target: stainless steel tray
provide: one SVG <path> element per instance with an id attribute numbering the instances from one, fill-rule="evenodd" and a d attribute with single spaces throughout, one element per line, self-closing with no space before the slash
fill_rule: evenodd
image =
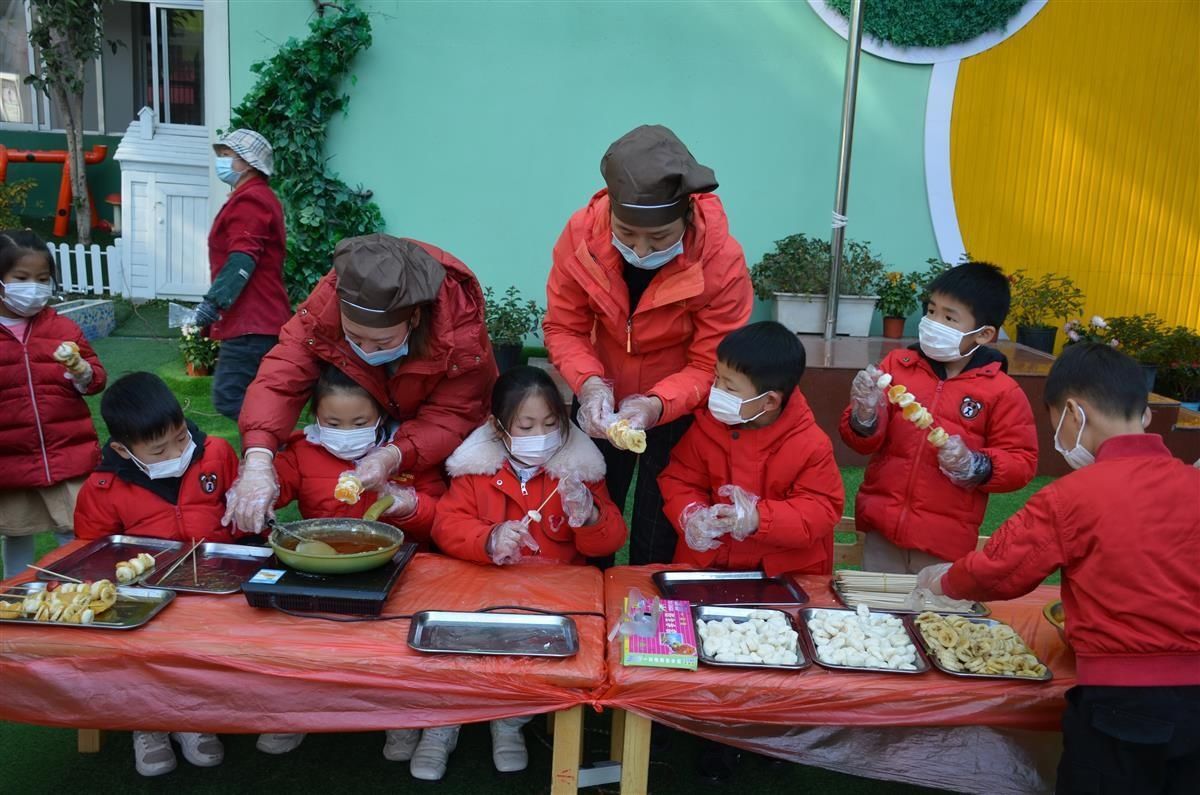
<path id="1" fill-rule="evenodd" d="M 408 645 L 419 652 L 555 657 L 569 657 L 578 653 L 579 641 L 576 624 L 570 617 L 534 614 L 424 611 L 413 616 L 408 636 Z"/>
<path id="2" fill-rule="evenodd" d="M 812 661 L 806 653 L 800 632 L 793 617 L 784 611 L 769 610 L 784 616 L 790 628 L 797 632 L 796 651 L 798 659 L 796 664 L 777 664 L 718 661 L 704 652 L 702 640 L 697 627 L 697 648 L 699 660 L 707 665 L 729 667 L 764 669 L 800 670 L 810 667 Z M 691 609 L 693 623 L 700 621 L 720 621 L 727 617 L 737 624 L 750 620 L 753 613 L 761 611 L 763 608 L 739 608 L 693 605 Z"/>
<path id="3" fill-rule="evenodd" d="M 219 594 L 231 594 L 239 592 L 243 583 L 250 579 L 261 568 L 270 566 L 273 559 L 272 548 L 219 543 L 202 543 L 196 550 L 196 566 L 194 572 L 191 560 L 185 561 L 166 577 L 168 568 L 159 568 L 143 576 L 142 583 L 149 586 L 183 592 Z"/>
<path id="4" fill-rule="evenodd" d="M 176 594 L 169 590 L 131 586 L 117 586 L 117 602 L 112 608 L 97 615 L 91 624 L 76 624 L 36 621 L 31 618 L 0 619 L 0 623 L 81 629 L 126 630 L 137 628 L 147 623 L 175 599 Z M 37 582 L 11 588 L 0 594 L 0 598 L 22 597 L 36 590 L 45 590 L 47 583 Z"/>
<path id="5" fill-rule="evenodd" d="M 985 604 L 978 602 L 973 602 L 970 610 L 965 612 L 942 610 L 934 611 L 941 614 L 952 615 L 961 615 L 967 617 L 985 617 L 990 614 L 990 610 Z M 845 595 L 840 582 L 835 577 L 830 583 L 831 589 L 839 601 L 848 608 L 853 609 L 857 607 L 859 602 Z M 868 607 L 874 612 L 886 612 L 901 615 L 916 615 L 923 612 L 927 612 L 927 608 L 912 610 L 894 607 L 882 608 L 875 608 L 868 603 Z"/>
<path id="6" fill-rule="evenodd" d="M 662 595 L 668 598 L 688 601 L 694 604 L 735 607 L 742 606 L 776 607 L 781 606 L 798 606 L 806 604 L 809 600 L 807 593 L 791 579 L 779 576 L 771 577 L 760 571 L 658 571 L 651 578 Z"/>
<path id="7" fill-rule="evenodd" d="M 155 572 L 163 572 L 186 551 L 184 543 L 165 539 L 125 535 L 112 535 L 98 539 L 54 563 L 50 568 L 56 573 L 80 580 L 93 581 L 105 578 L 117 584 L 115 568 L 116 564 L 134 557 L 142 551 L 156 556 L 156 567 L 126 585 L 133 585 L 143 581 L 148 576 L 153 577 Z M 37 579 L 51 581 L 61 579 L 44 572 L 38 572 Z"/>
<path id="8" fill-rule="evenodd" d="M 913 664 L 916 669 L 910 670 L 844 665 L 829 663 L 821 660 L 817 653 L 817 647 L 807 622 L 819 612 L 832 612 L 854 614 L 856 611 L 837 608 L 822 607 L 805 609 L 800 612 L 801 635 L 806 640 L 813 662 L 826 669 L 860 672 L 908 675 L 921 674 L 930 670 L 930 664 L 925 656 L 923 646 L 914 636 L 913 628 L 899 614 L 883 611 L 871 611 L 875 615 L 893 616 L 901 619 L 901 625 L 916 650 L 916 657 Z"/>
<path id="9" fill-rule="evenodd" d="M 1034 683 L 1047 682 L 1053 680 L 1053 674 L 1049 666 L 1038 656 L 1038 662 L 1047 669 L 1042 677 L 1030 677 L 1006 674 L 977 673 L 964 671 L 956 671 L 948 668 L 941 664 L 937 657 L 937 653 L 925 637 L 920 627 L 913 618 L 905 623 L 910 625 L 911 634 L 918 639 L 920 646 L 933 666 L 942 672 L 952 676 L 968 678 L 1000 679 L 1010 681 Z M 989 626 L 1004 625 L 1013 628 L 1000 620 L 981 618 L 966 618 L 972 623 Z M 1036 653 L 1026 643 L 1029 653 L 1037 657 Z M 937 615 L 950 615 L 939 613 Z M 1024 644 L 1024 638 L 1020 638 Z"/>

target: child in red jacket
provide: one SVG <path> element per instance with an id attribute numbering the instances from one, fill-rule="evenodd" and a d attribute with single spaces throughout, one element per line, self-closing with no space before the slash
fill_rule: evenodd
<path id="1" fill-rule="evenodd" d="M 1147 399 L 1139 364 L 1102 343 L 1080 343 L 1067 348 L 1051 369 L 1045 385 L 1045 399 L 1055 431 L 1055 446 L 1075 471 L 1041 490 L 996 532 L 982 551 L 969 553 L 955 563 L 932 566 L 919 573 L 918 585 L 954 598 L 978 600 L 1011 599 L 1029 592 L 1060 567 L 1067 639 L 1076 656 L 1078 685 L 1069 691 L 1063 721 L 1064 752 L 1058 768 L 1057 792 L 1194 792 L 1200 778 L 1200 574 L 1194 545 L 1200 538 L 1200 471 L 1173 457 L 1159 436 L 1142 431 Z"/>
<path id="2" fill-rule="evenodd" d="M 859 372 L 853 380 L 850 405 L 844 412 L 839 429 L 843 441 L 855 451 L 872 456 L 856 499 L 855 516 L 858 529 L 866 532 L 863 567 L 871 571 L 916 573 L 924 566 L 962 556 L 975 548 L 989 493 L 1013 492 L 1029 483 L 1037 467 L 1037 442 L 1030 403 L 1018 384 L 1006 374 L 1007 358 L 987 344 L 994 340 L 1010 309 L 1010 283 L 998 267 L 986 263 L 968 262 L 948 270 L 930 284 L 926 315 L 920 322 L 919 345 L 891 351 L 879 365 Z M 930 415 L 905 421 L 900 406 L 889 403 L 884 389 L 904 387 Z M 949 437 L 939 449 L 931 436 L 939 426 Z"/>
<path id="3" fill-rule="evenodd" d="M 695 412 L 695 422 L 672 452 L 670 462 L 658 478 L 666 513 L 679 534 L 674 561 L 699 567 L 737 570 L 760 569 L 771 575 L 787 572 L 827 574 L 832 570 L 833 529 L 842 515 L 844 487 L 828 436 L 818 428 L 798 384 L 805 367 L 805 350 L 795 335 L 778 323 L 768 321 L 749 325 L 727 335 L 717 348 L 716 377 L 705 409 Z"/>
<path id="4" fill-rule="evenodd" d="M 84 395 L 95 394 L 105 387 L 106 373 L 78 325 L 46 306 L 52 292 L 53 262 L 45 243 L 28 230 L 0 232 L 0 407 L 0 473 L 0 531 L 4 576 L 13 577 L 34 561 L 35 534 L 53 529 L 60 543 L 70 539 L 76 498 L 85 478 L 99 460 L 98 440 Z"/>
<path id="5" fill-rule="evenodd" d="M 104 447 L 101 464 L 82 487 L 76 508 L 75 525 L 80 538 L 97 538 L 112 534 L 127 534 L 172 539 L 186 542 L 203 541 L 229 542 L 235 537 L 219 523 L 225 508 L 224 495 L 238 473 L 238 457 L 226 440 L 206 435 L 185 419 L 179 402 L 161 378 L 146 372 L 133 372 L 120 378 L 106 390 L 99 407 L 112 439 Z M 177 765 L 170 738 L 180 743 L 184 757 L 192 764 L 201 767 L 217 766 L 223 759 L 223 745 L 215 735 L 190 732 L 135 732 L 133 740 L 137 772 L 146 777 L 169 773 Z"/>

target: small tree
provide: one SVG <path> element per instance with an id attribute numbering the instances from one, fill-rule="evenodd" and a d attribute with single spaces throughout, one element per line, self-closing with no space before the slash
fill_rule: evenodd
<path id="1" fill-rule="evenodd" d="M 100 55 L 103 42 L 103 7 L 109 0 L 31 0 L 32 22 L 29 34 L 30 42 L 37 48 L 40 58 L 40 71 L 26 78 L 26 82 L 35 85 L 53 101 L 66 131 L 68 158 L 66 165 L 69 169 L 78 237 L 85 245 L 91 243 L 91 209 L 88 197 L 83 144 L 83 105 L 85 86 L 85 72 Z"/>

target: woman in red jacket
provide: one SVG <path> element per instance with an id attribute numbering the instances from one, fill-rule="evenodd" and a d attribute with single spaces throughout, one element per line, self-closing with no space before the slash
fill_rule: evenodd
<path id="1" fill-rule="evenodd" d="M 100 459 L 97 435 L 83 395 L 101 392 L 107 375 L 77 324 L 46 306 L 52 291 L 53 262 L 47 246 L 29 230 L 0 233 L 0 404 L 5 408 L 0 414 L 0 533 L 3 538 L 4 576 L 14 576 L 34 561 L 34 533 L 55 529 L 61 543 L 72 533 L 75 502 L 83 482 Z"/>
<path id="2" fill-rule="evenodd" d="M 748 321 L 752 306 L 752 290 L 741 247 L 730 234 L 712 170 L 699 164 L 673 132 L 662 126 L 640 126 L 616 141 L 603 156 L 600 169 L 607 186 L 572 216 L 554 248 L 544 332 L 550 358 L 578 397 L 580 427 L 597 440 L 606 461 L 609 495 L 623 507 L 637 463 L 630 557 L 632 565 L 671 561 L 676 536 L 664 513 L 656 479 L 690 422 L 690 413 L 705 401 L 713 375 L 715 345 L 728 333 Z M 633 429 L 647 429 L 646 450 L 639 456 L 606 440 L 607 432 L 618 419 L 625 419 Z"/>
<path id="3" fill-rule="evenodd" d="M 335 365 L 363 388 L 400 424 L 386 444 L 362 457 L 353 468 L 364 490 L 376 490 L 396 472 L 426 473 L 440 468 L 448 455 L 486 415 L 486 401 L 497 373 L 483 315 L 484 299 L 475 275 L 455 257 L 431 245 L 381 234 L 342 240 L 334 250 L 333 267 L 283 328 L 279 344 L 266 356 L 250 389 L 239 421 L 245 455 L 241 474 L 229 495 L 226 522 L 234 521 L 248 532 L 260 532 L 279 492 L 273 459 L 276 450 L 291 436 L 301 410 L 325 364 Z"/>

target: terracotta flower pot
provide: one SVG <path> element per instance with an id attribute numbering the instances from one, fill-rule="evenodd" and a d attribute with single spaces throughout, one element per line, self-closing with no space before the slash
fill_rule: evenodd
<path id="1" fill-rule="evenodd" d="M 186 374 L 192 377 L 201 377 L 211 375 L 211 368 L 209 367 L 197 365 L 191 362 L 186 362 Z"/>
<path id="2" fill-rule="evenodd" d="M 898 339 L 903 337 L 904 329 L 906 318 L 890 316 L 883 317 L 883 336 L 886 338 Z"/>

